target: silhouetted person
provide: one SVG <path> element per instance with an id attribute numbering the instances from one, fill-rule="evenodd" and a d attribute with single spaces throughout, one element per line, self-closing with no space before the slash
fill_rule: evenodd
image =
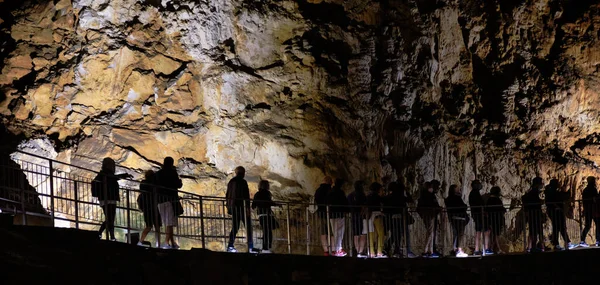
<path id="1" fill-rule="evenodd" d="M 48 213 L 42 204 L 38 193 L 35 187 L 31 186 L 25 173 L 20 164 L 12 160 L 9 153 L 14 152 L 12 148 L 3 153 L 0 148 L 0 190 L 0 198 L 4 198 L 8 200 L 0 199 L 0 208 L 6 207 L 11 208 L 15 205 L 11 201 L 15 201 L 24 206 L 26 211 L 36 212 L 44 215 L 48 215 Z M 3 139 L 10 138 L 10 134 L 2 134 Z M 5 147 L 7 141 L 3 141 Z M 1 124 L 0 128 L 4 128 Z M 0 135 L 2 132 L 0 129 Z M 97 195 L 93 197 L 99 197 Z"/>
<path id="2" fill-rule="evenodd" d="M 138 245 L 151 245 L 145 241 L 146 238 L 153 226 L 158 234 L 155 236 L 159 239 L 155 242 L 160 246 L 160 228 L 162 225 L 158 207 L 158 202 L 156 198 L 158 197 L 156 185 L 156 174 L 151 170 L 145 171 L 145 179 L 140 184 L 140 193 L 137 199 L 139 209 L 142 211 L 145 223 L 145 227 L 141 235 Z"/>
<path id="3" fill-rule="evenodd" d="M 166 157 L 163 163 L 163 167 L 156 173 L 157 183 L 159 185 L 158 206 L 159 212 L 162 220 L 162 224 L 166 227 L 166 235 L 165 239 L 166 244 L 162 248 L 172 248 L 176 249 L 180 247 L 178 245 L 175 241 L 173 232 L 173 228 L 178 226 L 178 217 L 176 211 L 176 203 L 178 203 L 178 189 L 183 186 L 182 181 L 180 178 L 174 165 L 174 159 L 171 157 Z"/>
<path id="4" fill-rule="evenodd" d="M 528 249 L 532 252 L 543 251 L 543 224 L 544 216 L 542 210 L 542 204 L 543 202 L 540 196 L 542 187 L 544 187 L 542 177 L 537 177 L 532 180 L 532 185 L 529 191 L 524 195 L 522 197 L 523 208 L 525 212 L 527 222 L 529 226 L 529 230 Z M 542 244 L 542 248 L 538 248 L 537 244 Z"/>
<path id="5" fill-rule="evenodd" d="M 226 196 L 228 213 L 232 216 L 232 228 L 230 233 L 227 251 L 230 252 L 237 252 L 234 246 L 234 242 L 241 222 L 245 222 L 249 252 L 255 252 L 259 251 L 253 248 L 253 241 L 251 220 L 250 205 L 250 196 L 247 181 L 244 179 L 245 175 L 245 168 L 238 166 L 235 170 L 235 177 L 230 180 L 227 187 L 227 192 Z"/>
<path id="6" fill-rule="evenodd" d="M 484 208 L 485 204 L 482 196 L 480 192 L 483 186 L 479 180 L 474 180 L 471 184 L 472 189 L 469 195 L 469 204 L 471 211 L 471 215 L 473 219 L 475 226 L 475 248 L 474 255 L 481 255 L 483 250 L 484 251 L 489 247 L 489 227 L 486 223 L 484 212 Z M 481 245 L 483 237 L 483 247 Z"/>
<path id="7" fill-rule="evenodd" d="M 487 222 L 489 226 L 490 230 L 491 244 L 496 246 L 496 248 L 499 252 L 500 248 L 498 238 L 501 234 L 505 225 L 505 216 L 506 210 L 500 197 L 501 195 L 501 189 L 497 186 L 493 186 L 490 191 L 490 196 L 487 201 L 486 205 L 485 212 L 487 216 Z M 486 256 L 494 253 L 491 249 L 492 246 L 486 250 Z"/>
<path id="8" fill-rule="evenodd" d="M 92 189 L 92 193 L 97 192 L 99 203 L 103 210 L 105 217 L 105 221 L 103 221 L 99 230 L 99 237 L 101 238 L 104 230 L 107 229 L 110 236 L 110 240 L 114 241 L 116 240 L 114 230 L 114 223 L 116 216 L 117 203 L 119 199 L 119 187 L 118 180 L 132 177 L 128 173 L 115 175 L 116 165 L 113 159 L 107 157 L 103 159 L 101 170 L 95 178 L 93 182 L 93 185 L 97 190 Z"/>
<path id="9" fill-rule="evenodd" d="M 344 180 L 339 178 L 335 180 L 335 183 L 331 191 L 328 196 L 327 200 L 330 207 L 330 218 L 331 228 L 333 232 L 333 237 L 334 241 L 333 250 L 334 250 L 333 255 L 338 256 L 344 256 L 348 254 L 343 250 L 342 245 L 344 235 L 345 227 L 345 214 L 348 210 L 348 204 L 346 196 L 342 188 L 345 182 Z"/>
<path id="10" fill-rule="evenodd" d="M 427 232 L 426 239 L 425 251 L 423 255 L 425 257 L 430 257 L 435 258 L 440 257 L 440 253 L 437 252 L 436 243 L 436 234 L 439 220 L 438 219 L 441 209 L 437 200 L 436 194 L 439 190 L 440 186 L 440 182 L 436 180 L 432 180 L 431 182 L 426 184 L 426 188 L 421 191 L 417 207 L 417 211 L 421 217 L 425 226 Z"/>
<path id="11" fill-rule="evenodd" d="M 408 196 L 404 185 L 401 181 L 388 183 L 388 194 L 384 199 L 384 213 L 389 217 L 388 222 L 391 234 L 391 239 L 393 255 L 395 257 L 401 257 L 401 250 L 404 246 L 402 243 L 403 237 L 405 242 L 406 256 L 411 258 L 415 257 L 410 248 L 410 234 L 407 227 L 414 221 L 408 210 L 408 204 L 413 202 L 412 197 Z"/>
<path id="12" fill-rule="evenodd" d="M 570 193 L 561 191 L 558 179 L 552 179 L 545 188 L 545 197 L 547 208 L 547 212 L 552 224 L 552 245 L 554 246 L 554 250 L 558 250 L 571 249 L 575 247 L 571 242 L 568 235 L 566 227 L 566 217 L 565 210 L 566 204 L 570 199 Z M 566 248 L 560 246 L 559 241 L 559 236 L 562 236 Z"/>
<path id="13" fill-rule="evenodd" d="M 272 197 L 270 190 L 270 186 L 269 182 L 265 180 L 260 180 L 258 187 L 258 192 L 254 195 L 254 199 L 252 204 L 252 208 L 256 210 L 259 218 L 259 222 L 263 231 L 263 240 L 262 249 L 261 253 L 271 253 L 272 243 L 273 239 L 273 235 L 272 231 L 279 227 L 271 207 L 277 205 L 273 202 Z"/>
<path id="14" fill-rule="evenodd" d="M 583 230 L 581 234 L 581 241 L 579 246 L 584 247 L 589 247 L 585 240 L 589 231 L 593 220 L 594 222 L 596 230 L 595 234 L 596 244 L 597 246 L 600 241 L 600 218 L 594 218 L 595 203 L 598 196 L 598 191 L 596 187 L 596 178 L 590 175 L 587 179 L 587 185 L 582 194 L 583 213 L 585 220 L 585 225 Z"/>
<path id="15" fill-rule="evenodd" d="M 462 198 L 462 192 L 458 185 L 452 184 L 449 189 L 447 198 L 445 200 L 445 205 L 447 209 L 448 217 L 452 230 L 453 250 L 453 254 L 457 257 L 467 257 L 468 255 L 462 250 L 464 231 L 466 226 L 469 221 L 469 217 L 467 213 L 467 207 Z"/>
<path id="16" fill-rule="evenodd" d="M 356 181 L 354 185 L 354 191 L 347 196 L 350 207 L 351 214 L 352 232 L 356 256 L 360 258 L 366 257 L 365 248 L 366 243 L 367 225 L 366 218 L 367 210 L 366 206 L 367 202 L 367 198 L 364 189 L 364 181 Z"/>
<path id="17" fill-rule="evenodd" d="M 385 236 L 384 225 L 384 215 L 382 210 L 383 202 L 383 186 L 375 181 L 369 186 L 370 191 L 367 197 L 368 213 L 369 220 L 368 221 L 369 247 L 370 251 L 368 255 L 372 258 L 383 258 L 387 257 L 383 253 Z M 376 243 L 377 247 L 374 247 Z"/>
<path id="18" fill-rule="evenodd" d="M 317 206 L 317 216 L 319 220 L 320 226 L 320 232 L 321 242 L 324 254 L 326 257 L 330 254 L 328 238 L 328 231 L 329 223 L 327 219 L 327 207 L 328 201 L 327 201 L 329 193 L 331 192 L 332 178 L 328 176 L 326 176 L 321 184 L 315 192 L 314 198 L 314 202 Z"/>

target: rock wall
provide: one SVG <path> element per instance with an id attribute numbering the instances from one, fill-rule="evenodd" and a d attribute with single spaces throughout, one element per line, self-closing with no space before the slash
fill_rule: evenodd
<path id="1" fill-rule="evenodd" d="M 475 177 L 483 180 L 487 189 L 494 184 L 501 186 L 507 199 L 519 197 L 535 174 L 547 179 L 557 177 L 572 190 L 580 189 L 583 176 L 597 174 L 596 162 L 600 159 L 599 108 L 600 5 L 591 0 L 350 0 L 207 1 L 189 0 L 59 0 L 51 1 L 0 1 L 2 38 L 0 118 L 7 129 L 28 139 L 43 139 L 57 151 L 57 159 L 96 169 L 100 158 L 110 155 L 125 169 L 140 176 L 144 170 L 158 167 L 164 156 L 173 156 L 184 179 L 184 190 L 215 196 L 223 196 L 225 180 L 237 165 L 246 165 L 254 189 L 259 178 L 270 179 L 279 198 L 295 198 L 297 193 L 312 193 L 325 174 L 348 179 L 372 181 L 405 179 L 413 193 L 424 180 L 439 179 L 448 184 L 461 184 L 465 190 Z"/>

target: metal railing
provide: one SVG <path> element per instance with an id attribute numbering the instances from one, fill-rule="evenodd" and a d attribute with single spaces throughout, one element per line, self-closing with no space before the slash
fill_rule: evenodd
<path id="1" fill-rule="evenodd" d="M 522 206 L 504 206 L 505 212 L 493 213 L 482 207 L 471 207 L 466 209 L 468 220 L 453 219 L 447 209 L 439 209 L 439 213 L 429 217 L 411 206 L 404 208 L 381 207 L 378 215 L 372 211 L 366 215 L 359 208 L 345 207 L 344 213 L 336 213 L 328 206 L 324 206 L 325 211 L 312 211 L 316 207 L 307 203 L 276 201 L 277 206 L 272 208 L 272 216 L 258 215 L 255 210 L 247 211 L 253 201 L 244 201 L 244 206 L 228 214 L 226 198 L 220 197 L 209 197 L 178 190 L 179 200 L 184 211 L 177 219 L 175 234 L 182 248 L 204 248 L 220 251 L 227 249 L 234 217 L 239 216 L 243 224 L 234 238 L 234 246 L 248 250 L 252 246 L 260 248 L 264 241 L 272 240 L 272 250 L 277 253 L 321 255 L 325 252 L 334 252 L 340 247 L 355 254 L 363 252 L 374 256 L 384 250 L 388 255 L 407 256 L 425 251 L 428 242 L 435 250 L 445 254 L 454 249 L 453 231 L 461 235 L 458 246 L 471 254 L 477 235 L 481 232 L 482 245 L 479 250 L 491 249 L 504 253 L 523 252 L 536 246 L 534 241 L 539 233 L 541 245 L 556 244 L 553 235 L 559 235 L 560 245 L 566 244 L 566 234 L 575 243 L 584 240 L 595 242 L 596 225 L 592 224 L 591 230 L 582 239 L 581 234 L 586 222 L 581 201 L 571 201 L 554 205 L 547 204 L 539 210 L 525 212 Z M 96 230 L 105 218 L 97 199 L 91 193 L 92 181 L 98 173 L 89 169 L 19 151 L 10 161 L 0 161 L 0 207 L 21 215 L 23 224 L 30 224 L 27 219 L 33 216 L 45 216 L 49 218 L 53 226 L 92 230 Z M 140 182 L 124 179 L 120 181 L 119 199 L 116 206 L 115 227 L 118 241 L 135 242 L 135 238 L 149 223 L 154 224 L 161 220 L 157 206 L 164 198 L 158 190 L 147 192 L 140 190 Z M 148 236 L 149 241 L 164 240 L 164 229 Z M 138 203 L 138 199 L 143 192 L 148 195 L 144 202 Z M 478 222 L 485 224 L 482 231 Z M 248 221 L 248 227 L 242 221 Z"/>

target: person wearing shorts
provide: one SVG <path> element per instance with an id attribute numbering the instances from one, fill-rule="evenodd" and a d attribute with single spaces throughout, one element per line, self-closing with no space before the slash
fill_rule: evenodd
<path id="1" fill-rule="evenodd" d="M 485 251 L 489 251 L 491 254 L 491 250 L 488 250 L 490 232 L 488 227 L 485 222 L 484 212 L 484 208 L 485 204 L 480 192 L 483 187 L 482 183 L 478 180 L 474 180 L 471 184 L 472 189 L 469 195 L 469 205 L 471 209 L 471 215 L 475 224 L 475 248 L 474 255 L 481 255 Z M 484 239 L 484 243 L 483 247 L 480 247 L 481 244 L 482 234 Z"/>
<path id="2" fill-rule="evenodd" d="M 174 165 L 174 160 L 171 156 L 164 159 L 163 167 L 157 172 L 157 180 L 159 196 L 158 199 L 158 207 L 161 217 L 162 223 L 166 228 L 166 243 L 162 248 L 171 248 L 178 249 L 179 247 L 174 238 L 173 228 L 177 226 L 177 217 L 174 211 L 173 204 L 177 202 L 178 198 L 178 189 L 182 187 L 182 181 L 179 177 L 176 169 Z"/>

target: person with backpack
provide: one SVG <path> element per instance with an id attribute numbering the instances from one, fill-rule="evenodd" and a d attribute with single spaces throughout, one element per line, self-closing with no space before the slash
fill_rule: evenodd
<path id="1" fill-rule="evenodd" d="M 161 248 L 170 249 L 178 249 L 179 247 L 174 238 L 173 228 L 178 226 L 178 216 L 182 214 L 183 210 L 180 206 L 178 191 L 183 185 L 181 180 L 174 165 L 174 159 L 171 157 L 166 157 L 163 162 L 163 166 L 156 174 L 158 189 L 158 208 L 162 220 L 162 224 L 166 227 L 166 244 Z"/>
<path id="2" fill-rule="evenodd" d="M 354 191 L 348 195 L 348 202 L 350 206 L 352 229 L 352 233 L 354 240 L 354 247 L 355 257 L 363 258 L 367 257 L 365 251 L 367 228 L 366 224 L 367 224 L 366 218 L 367 210 L 366 208 L 367 198 L 364 191 L 364 181 L 356 181 L 354 184 Z"/>
<path id="3" fill-rule="evenodd" d="M 102 238 L 102 234 L 106 228 L 107 230 L 111 241 L 116 241 L 114 230 L 115 226 L 114 223 L 116 216 L 117 203 L 119 199 L 119 187 L 118 180 L 132 178 L 132 175 L 126 173 L 122 174 L 115 174 L 116 168 L 116 162 L 111 158 L 107 157 L 103 159 L 101 170 L 94 179 L 92 183 L 92 196 L 97 197 L 104 213 L 105 217 L 98 232 L 100 240 Z"/>
<path id="4" fill-rule="evenodd" d="M 536 177 L 532 180 L 532 184 L 530 190 L 522 196 L 523 209 L 526 216 L 526 220 L 529 226 L 528 249 L 531 252 L 544 251 L 543 228 L 545 217 L 542 210 L 543 201 L 540 196 L 542 188 L 544 187 L 543 181 L 541 177 Z M 541 248 L 537 247 L 541 244 Z"/>
<path id="5" fill-rule="evenodd" d="M 247 181 L 245 179 L 245 168 L 241 166 L 235 167 L 235 177 L 230 180 L 227 186 L 226 200 L 228 213 L 232 218 L 232 227 L 229 236 L 229 240 L 227 250 L 227 252 L 237 252 L 234 246 L 235 239 L 241 222 L 243 222 L 246 228 L 248 247 L 248 252 L 260 252 L 254 248 L 252 227 L 251 223 L 250 198 L 249 190 Z"/>
<path id="6" fill-rule="evenodd" d="M 329 256 L 330 252 L 330 248 L 329 247 L 331 239 L 328 238 L 329 232 L 329 223 L 327 219 L 327 205 L 328 201 L 327 201 L 329 193 L 331 192 L 332 178 L 328 176 L 323 178 L 323 183 L 319 186 L 315 192 L 314 196 L 313 206 L 317 205 L 317 217 L 319 221 L 320 237 L 323 251 L 325 256 Z"/>
<path id="7" fill-rule="evenodd" d="M 272 247 L 273 235 L 272 230 L 279 228 L 279 224 L 276 219 L 272 210 L 271 207 L 276 206 L 276 203 L 272 201 L 272 196 L 270 191 L 270 183 L 266 180 L 260 180 L 258 187 L 258 192 L 254 195 L 254 199 L 252 203 L 252 208 L 256 210 L 259 218 L 259 222 L 263 231 L 263 241 L 261 253 L 272 253 L 271 249 Z"/>
<path id="8" fill-rule="evenodd" d="M 589 247 L 585 240 L 589 231 L 590 231 L 593 220 L 596 230 L 595 234 L 596 244 L 598 247 L 600 240 L 600 214 L 598 218 L 594 218 L 595 207 L 596 209 L 596 203 L 599 197 L 598 191 L 596 187 L 596 178 L 590 175 L 587 179 L 587 185 L 582 193 L 583 215 L 585 220 L 585 224 L 581 234 L 581 241 L 579 244 L 580 247 Z"/>
<path id="9" fill-rule="evenodd" d="M 545 188 L 545 195 L 548 215 L 551 221 L 552 227 L 552 245 L 554 246 L 554 250 L 558 251 L 566 249 L 572 249 L 576 247 L 575 245 L 571 243 L 566 227 L 566 217 L 565 208 L 566 204 L 570 199 L 570 193 L 561 191 L 558 179 L 551 179 L 549 183 Z M 565 247 L 561 247 L 559 243 L 559 236 L 562 236 Z"/>
<path id="10" fill-rule="evenodd" d="M 158 234 L 156 235 L 157 239 L 156 244 L 160 247 L 160 229 L 162 225 L 156 198 L 156 176 L 155 171 L 149 170 L 145 172 L 145 179 L 140 182 L 140 193 L 137 199 L 138 207 L 142 212 L 145 224 L 145 228 L 142 232 L 138 245 L 150 245 L 149 242 L 144 241 L 153 226 Z"/>
<path id="11" fill-rule="evenodd" d="M 347 255 L 342 246 L 345 228 L 345 215 L 348 210 L 348 203 L 347 198 L 342 188 L 345 182 L 343 179 L 337 178 L 333 187 L 327 198 L 327 203 L 330 207 L 330 213 L 329 218 L 334 240 L 333 247 L 333 256 L 342 257 Z"/>
<path id="12" fill-rule="evenodd" d="M 445 200 L 445 204 L 447 211 L 448 219 L 452 229 L 453 250 L 452 254 L 458 257 L 467 257 L 468 255 L 462 249 L 463 244 L 462 244 L 465 228 L 469 221 L 469 217 L 467 213 L 467 206 L 462 198 L 462 192 L 458 185 L 454 184 L 449 187 L 448 195 Z"/>

